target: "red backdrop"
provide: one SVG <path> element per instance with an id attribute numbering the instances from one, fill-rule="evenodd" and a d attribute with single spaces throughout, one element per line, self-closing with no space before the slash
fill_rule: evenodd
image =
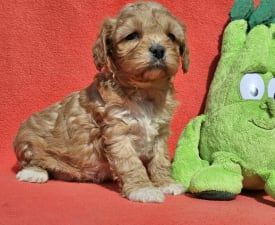
<path id="1" fill-rule="evenodd" d="M 0 95 L 1 103 L 0 118 L 1 150 L 0 155 L 1 165 L 5 165 L 4 168 L 9 168 L 15 161 L 12 148 L 12 141 L 21 122 L 31 114 L 63 98 L 71 92 L 84 88 L 91 82 L 96 71 L 92 58 L 91 47 L 95 40 L 101 23 L 106 16 L 114 16 L 123 5 L 129 1 L 119 0 L 114 1 L 104 0 L 92 1 L 80 0 L 42 0 L 40 1 L 1 1 L 0 41 L 1 49 L 0 53 L 1 59 L 1 88 Z M 218 0 L 201 1 L 197 0 L 187 1 L 175 1 L 161 0 L 161 2 L 186 24 L 191 57 L 191 64 L 189 72 L 184 75 L 179 71 L 175 81 L 177 97 L 182 103 L 178 109 L 171 124 L 173 134 L 169 141 L 170 156 L 173 155 L 178 137 L 188 121 L 198 114 L 201 110 L 208 85 L 216 65 L 218 53 L 220 36 L 227 21 L 229 11 L 233 3 L 227 0 Z"/>

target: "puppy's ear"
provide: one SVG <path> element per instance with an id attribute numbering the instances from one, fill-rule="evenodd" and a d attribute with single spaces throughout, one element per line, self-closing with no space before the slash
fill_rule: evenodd
<path id="1" fill-rule="evenodd" d="M 186 35 L 186 30 L 184 26 L 183 25 L 184 35 L 184 36 L 182 40 L 181 41 L 180 46 L 180 50 L 182 65 L 182 69 L 185 74 L 188 71 L 190 62 L 189 51 L 188 42 L 187 44 Z"/>
<path id="2" fill-rule="evenodd" d="M 186 34 L 186 29 L 185 25 L 180 22 L 179 22 L 181 29 L 181 39 L 179 44 L 180 44 L 181 63 L 183 72 L 186 73 L 188 71 L 190 59 L 189 61 L 189 48 L 187 43 Z"/>
<path id="3" fill-rule="evenodd" d="M 94 61 L 96 68 L 100 71 L 105 66 L 107 66 L 109 59 L 109 55 L 112 45 L 112 41 L 111 37 L 115 27 L 115 20 L 113 19 L 107 18 L 103 23 L 102 25 L 96 41 L 92 49 Z"/>

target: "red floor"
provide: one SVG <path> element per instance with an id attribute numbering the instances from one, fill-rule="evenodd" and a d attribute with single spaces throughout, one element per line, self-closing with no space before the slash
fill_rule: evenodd
<path id="1" fill-rule="evenodd" d="M 167 196 L 165 203 L 159 204 L 153 204 L 133 203 L 119 196 L 116 185 L 110 184 L 106 184 L 101 186 L 87 183 L 72 183 L 57 181 L 51 181 L 45 184 L 35 184 L 18 182 L 13 172 L 7 171 L 0 174 L 0 225 L 47 225 L 51 224 L 58 225 L 89 225 L 93 224 L 98 225 L 149 225 L 202 225 L 230 225 L 234 224 L 247 225 L 269 225 L 274 224 L 275 218 L 275 201 L 265 195 L 263 192 L 242 194 L 232 201 L 210 201 L 195 199 L 189 195 L 175 196 Z"/>

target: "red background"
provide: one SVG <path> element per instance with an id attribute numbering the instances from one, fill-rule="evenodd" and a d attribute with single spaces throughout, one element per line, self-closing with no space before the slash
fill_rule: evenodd
<path id="1" fill-rule="evenodd" d="M 167 202 L 161 205 L 132 203 L 120 197 L 116 189 L 112 185 L 106 187 L 90 184 L 80 184 L 51 181 L 43 185 L 21 183 L 15 180 L 15 175 L 12 168 L 16 162 L 11 144 L 21 122 L 34 112 L 38 111 L 63 98 L 73 91 L 79 90 L 89 85 L 97 71 L 92 61 L 91 47 L 95 40 L 101 23 L 106 16 L 114 16 L 127 1 L 94 0 L 27 0 L 25 1 L 0 1 L 0 83 L 1 87 L 0 96 L 1 101 L 0 120 L 0 225 L 21 224 L 150 224 L 267 224 L 274 223 L 274 201 L 262 193 L 240 195 L 236 200 L 229 202 L 212 202 L 194 199 L 188 196 L 167 197 Z M 189 72 L 184 76 L 180 70 L 176 77 L 175 84 L 177 92 L 177 98 L 183 103 L 178 108 L 171 125 L 173 134 L 169 141 L 170 156 L 173 156 L 178 137 L 189 120 L 203 111 L 204 100 L 218 60 L 221 34 L 228 21 L 228 14 L 233 4 L 233 0 L 210 0 L 206 1 L 196 0 L 177 1 L 169 0 L 159 0 L 186 24 L 190 51 L 191 63 Z M 250 211 L 248 215 L 247 207 Z"/>
<path id="2" fill-rule="evenodd" d="M 92 59 L 91 47 L 95 40 L 102 21 L 108 16 L 115 16 L 119 10 L 128 1 L 111 1 L 107 0 L 91 1 L 64 0 L 62 1 L 43 0 L 39 1 L 8 1 L 2 3 L 1 32 L 0 36 L 1 50 L 1 92 L 0 128 L 1 138 L 1 161 L 9 165 L 15 161 L 12 150 L 12 141 L 21 122 L 33 113 L 42 109 L 53 103 L 62 99 L 70 93 L 88 86 L 97 72 Z M 233 2 L 227 0 L 219 1 L 212 0 L 205 2 L 195 0 L 182 2 L 162 0 L 161 2 L 181 20 L 187 25 L 187 35 L 190 51 L 191 63 L 189 72 L 183 75 L 179 70 L 175 82 L 177 97 L 182 103 L 178 108 L 171 125 L 173 133 L 169 142 L 169 148 L 172 156 L 179 136 L 188 121 L 200 113 L 209 82 L 212 77 L 216 64 L 219 51 L 220 36 L 228 20 L 228 14 Z"/>

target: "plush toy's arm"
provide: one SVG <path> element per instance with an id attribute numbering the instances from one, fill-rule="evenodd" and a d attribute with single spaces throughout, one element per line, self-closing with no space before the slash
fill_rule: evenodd
<path id="1" fill-rule="evenodd" d="M 182 133 L 178 143 L 174 157 L 174 160 L 172 164 L 172 174 L 174 179 L 184 185 L 187 191 L 188 191 L 191 179 L 195 172 L 203 167 L 208 165 L 207 161 L 201 159 L 199 155 L 199 151 L 198 146 L 199 148 L 200 134 L 201 124 L 205 121 L 206 115 L 201 115 L 191 120 Z"/>

